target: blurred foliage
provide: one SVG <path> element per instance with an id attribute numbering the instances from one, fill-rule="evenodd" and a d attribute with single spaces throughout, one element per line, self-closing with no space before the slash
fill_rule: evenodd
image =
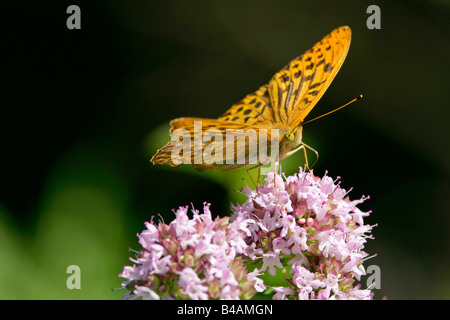
<path id="1" fill-rule="evenodd" d="M 39 219 L 32 233 L 24 235 L 19 228 L 12 228 L 7 224 L 1 224 L 2 246 L 0 253 L 2 260 L 9 263 L 2 263 L 0 267 L 1 299 L 79 299 L 118 298 L 122 295 L 110 290 L 119 287 L 118 268 L 127 256 L 125 215 L 128 201 L 128 191 L 114 166 L 109 165 L 104 151 L 99 147 L 82 146 L 73 150 L 60 159 L 44 189 L 37 214 Z M 75 264 L 81 268 L 81 290 L 67 290 L 66 281 L 70 274 L 66 273 L 67 267 Z M 2 218 L 8 215 L 2 212 Z"/>
<path id="2" fill-rule="evenodd" d="M 447 1 L 376 1 L 381 8 L 382 30 L 368 30 L 366 8 L 372 1 L 239 1 L 204 0 L 200 1 L 78 1 L 82 14 L 82 30 L 66 29 L 66 9 L 70 2 L 33 2 L 24 7 L 12 1 L 3 9 L 9 13 L 4 38 L 7 58 L 2 70 L 6 81 L 3 91 L 0 119 L 6 120 L 1 127 L 0 256 L 0 299 L 119 299 L 121 295 L 119 274 L 131 255 L 127 248 L 138 249 L 136 234 L 144 228 L 144 222 L 159 214 L 167 222 L 173 218 L 172 209 L 191 203 L 198 208 L 205 201 L 212 203 L 212 214 L 228 215 L 230 204 L 246 200 L 237 192 L 246 182 L 251 186 L 245 169 L 228 172 L 210 171 L 201 173 L 188 166 L 174 168 L 150 165 L 149 158 L 169 140 L 168 120 L 182 116 L 217 117 L 234 103 L 266 82 L 284 65 L 341 24 L 352 27 L 352 44 L 346 61 L 330 88 L 308 118 L 315 117 L 341 105 L 361 93 L 366 98 L 341 111 L 304 127 L 304 141 L 321 153 L 314 172 L 321 177 L 326 169 L 332 177 L 342 176 L 343 188 L 355 187 L 349 195 L 353 199 L 369 193 L 371 200 L 363 203 L 362 210 L 374 210 L 367 222 L 380 225 L 374 229 L 375 240 L 368 241 L 366 252 L 379 254 L 367 263 L 380 265 L 382 288 L 376 292 L 376 298 L 403 299 L 450 298 L 449 216 L 450 166 L 448 117 L 448 66 L 450 7 Z M 68 290 L 66 268 L 74 264 L 81 267 L 81 290 Z M 303 153 L 282 161 L 283 171 L 290 175 L 304 164 Z"/>

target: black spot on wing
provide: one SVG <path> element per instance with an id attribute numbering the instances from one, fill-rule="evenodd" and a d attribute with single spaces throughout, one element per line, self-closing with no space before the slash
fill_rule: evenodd
<path id="1" fill-rule="evenodd" d="M 321 59 L 321 61 L 320 59 L 316 66 L 317 67 L 325 63 L 325 59 Z"/>
<path id="2" fill-rule="evenodd" d="M 325 79 L 324 81 L 318 82 L 310 86 L 309 89 L 314 89 L 319 86 L 323 84 L 323 83 L 327 81 Z"/>
<path id="3" fill-rule="evenodd" d="M 307 65 L 305 69 L 308 70 L 312 70 L 314 67 L 314 63 L 310 63 L 312 64 Z"/>
<path id="4" fill-rule="evenodd" d="M 285 74 L 281 75 L 281 80 L 284 82 L 288 82 L 290 79 L 289 75 Z"/>

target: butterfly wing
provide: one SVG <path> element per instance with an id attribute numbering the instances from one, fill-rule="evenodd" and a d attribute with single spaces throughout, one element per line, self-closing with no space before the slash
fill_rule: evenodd
<path id="1" fill-rule="evenodd" d="M 221 170 L 229 170 L 234 169 L 252 164 L 258 164 L 262 161 L 259 150 L 260 146 L 265 146 L 266 150 L 264 155 L 271 155 L 271 146 L 279 146 L 271 142 L 279 142 L 282 133 L 270 130 L 254 125 L 250 125 L 234 122 L 227 122 L 214 119 L 192 118 L 179 118 L 171 121 L 171 129 L 172 141 L 168 142 L 164 147 L 158 150 L 151 160 L 152 164 L 168 164 L 174 167 L 184 164 L 190 164 L 200 170 L 205 170 L 217 168 Z M 266 131 L 262 135 L 262 130 Z M 263 160 L 270 160 L 266 158 Z"/>
<path id="2" fill-rule="evenodd" d="M 351 31 L 349 27 L 345 26 L 334 30 L 304 54 L 294 59 L 279 72 L 273 76 L 268 85 L 269 99 L 277 122 L 288 124 L 291 128 L 299 125 L 308 114 L 323 95 L 326 90 L 329 86 L 345 60 L 350 45 L 351 37 Z"/>
<path id="3" fill-rule="evenodd" d="M 275 122 L 273 110 L 270 105 L 267 85 L 264 85 L 255 92 L 248 95 L 240 101 L 236 103 L 220 117 L 216 120 L 221 121 L 239 123 L 246 125 L 256 125 L 260 127 L 271 127 Z"/>

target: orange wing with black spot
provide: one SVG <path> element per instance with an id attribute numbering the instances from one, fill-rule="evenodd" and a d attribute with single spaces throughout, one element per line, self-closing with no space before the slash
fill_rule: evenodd
<path id="1" fill-rule="evenodd" d="M 264 85 L 255 92 L 248 95 L 240 101 L 236 103 L 227 111 L 223 115 L 216 120 L 220 121 L 240 123 L 247 125 L 257 125 L 263 127 L 271 127 L 276 121 L 273 109 L 270 104 L 267 85 Z"/>
<path id="2" fill-rule="evenodd" d="M 334 30 L 304 54 L 294 59 L 271 79 L 268 86 L 270 104 L 273 109 L 277 122 L 285 123 L 290 127 L 295 127 L 299 125 L 312 109 L 323 95 L 333 80 L 343 63 L 347 55 L 351 40 L 351 31 L 349 27 L 345 26 Z"/>

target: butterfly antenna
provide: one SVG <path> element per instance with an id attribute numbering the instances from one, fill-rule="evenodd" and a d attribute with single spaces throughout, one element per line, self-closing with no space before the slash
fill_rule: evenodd
<path id="1" fill-rule="evenodd" d="M 302 125 L 305 125 L 307 123 L 312 122 L 320 118 L 324 117 L 341 109 L 349 105 L 358 100 L 362 99 L 363 97 L 364 96 L 360 95 L 359 96 L 350 101 L 342 106 L 335 109 L 322 115 L 315 118 L 302 123 Z"/>

